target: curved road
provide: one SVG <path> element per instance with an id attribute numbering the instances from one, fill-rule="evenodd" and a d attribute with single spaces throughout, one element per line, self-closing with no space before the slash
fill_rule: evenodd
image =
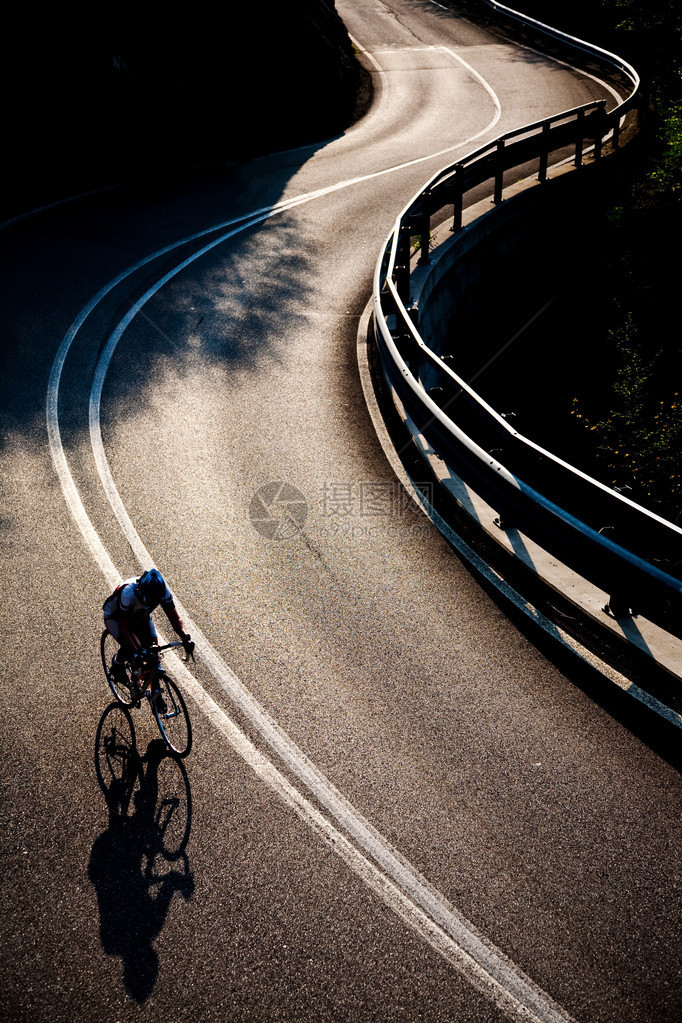
<path id="1" fill-rule="evenodd" d="M 598 81 L 531 50 L 507 43 L 426 0 L 339 0 L 337 6 L 375 79 L 375 102 L 366 117 L 340 138 L 203 175 L 180 186 L 111 192 L 8 227 L 0 234 L 4 339 L 2 695 L 3 1004 L 8 1020 L 227 1020 L 678 1021 L 682 1010 L 680 963 L 680 779 L 676 769 L 591 675 L 534 644 L 421 514 L 393 474 L 366 403 L 357 356 L 358 327 L 370 293 L 375 258 L 398 212 L 430 175 L 484 138 L 610 91 Z M 114 581 L 154 562 L 165 572 L 199 640 L 197 667 L 177 669 L 194 721 L 195 748 L 184 766 L 161 758 L 146 708 L 127 716 L 111 707 L 98 660 L 99 609 Z"/>

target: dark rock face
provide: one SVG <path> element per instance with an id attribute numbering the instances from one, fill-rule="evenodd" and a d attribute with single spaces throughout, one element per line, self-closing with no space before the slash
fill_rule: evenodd
<path id="1" fill-rule="evenodd" d="M 161 173 L 209 162 L 235 158 L 330 137 L 346 128 L 352 119 L 360 72 L 347 33 L 332 0 L 269 1 L 211 4 L 200 2 L 175 7 L 123 4 L 99 6 L 85 18 L 54 7 L 30 24 L 19 16 L 6 40 L 2 69 L 6 113 L 4 129 L 5 176 L 17 202 L 49 200 L 51 194 L 91 187 L 144 173 Z"/>

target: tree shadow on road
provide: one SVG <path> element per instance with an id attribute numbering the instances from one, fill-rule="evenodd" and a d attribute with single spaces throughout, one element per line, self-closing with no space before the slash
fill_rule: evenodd
<path id="1" fill-rule="evenodd" d="M 100 916 L 100 935 L 104 952 L 122 959 L 124 985 L 129 995 L 141 1004 L 150 996 L 159 974 L 159 959 L 153 943 L 163 929 L 175 892 L 189 900 L 194 892 L 194 880 L 186 850 L 191 826 L 191 793 L 186 769 L 179 760 L 166 755 L 163 743 L 152 741 L 143 757 L 137 752 L 133 722 L 129 711 L 112 703 L 104 712 L 97 731 L 95 757 L 98 780 L 105 795 L 109 818 L 106 830 L 96 839 L 91 852 L 88 875 L 96 890 Z"/>

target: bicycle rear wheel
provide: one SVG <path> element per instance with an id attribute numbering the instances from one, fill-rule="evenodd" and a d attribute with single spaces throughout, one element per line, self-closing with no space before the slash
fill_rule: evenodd
<path id="1" fill-rule="evenodd" d="M 180 757 L 184 757 L 189 754 L 192 744 L 192 732 L 191 723 L 184 699 L 176 684 L 163 672 L 159 672 L 157 680 L 158 684 L 158 692 L 154 693 L 150 700 L 153 713 L 161 734 L 169 749 Z"/>
<path id="2" fill-rule="evenodd" d="M 130 690 L 130 675 L 126 668 L 126 678 L 129 684 L 124 684 L 122 678 L 120 681 L 115 678 L 111 670 L 112 659 L 118 648 L 118 644 L 111 634 L 105 629 L 102 634 L 100 644 L 102 664 L 109 685 L 118 703 L 127 707 L 132 706 L 135 702 Z"/>

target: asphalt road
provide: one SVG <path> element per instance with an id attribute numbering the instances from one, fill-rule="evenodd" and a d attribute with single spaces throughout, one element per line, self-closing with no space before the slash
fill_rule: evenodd
<path id="1" fill-rule="evenodd" d="M 682 1014 L 680 959 L 680 778 L 672 764 L 570 663 L 560 662 L 518 627 L 411 502 L 390 468 L 367 409 L 357 362 L 357 334 L 378 253 L 398 212 L 429 176 L 486 137 L 609 92 L 597 80 L 488 34 L 425 0 L 339 0 L 337 6 L 375 78 L 375 102 L 365 118 L 342 137 L 176 182 L 111 192 L 0 231 L 4 374 L 2 413 L 3 666 L 1 703 L 2 997 L 4 1019 L 16 1020 L 477 1021 L 512 1019 L 674 1023 Z M 133 575 L 153 561 L 166 575 L 198 639 L 198 664 L 181 675 L 195 730 L 194 751 L 184 764 L 162 757 L 146 707 L 127 715 L 112 707 L 99 662 L 100 607 L 116 575 Z"/>

